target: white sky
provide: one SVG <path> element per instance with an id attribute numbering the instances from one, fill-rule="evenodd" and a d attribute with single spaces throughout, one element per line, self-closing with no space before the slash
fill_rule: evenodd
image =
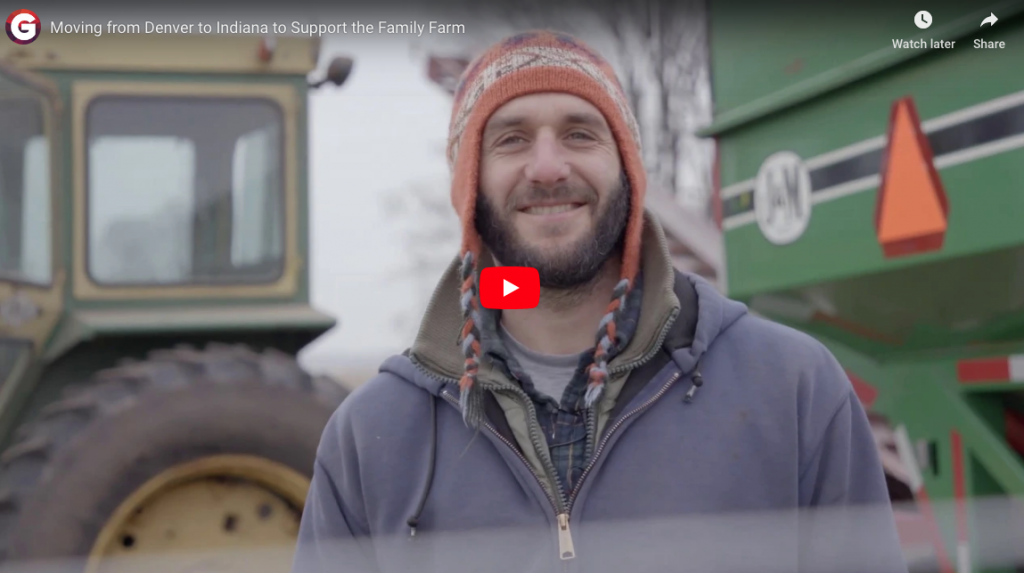
<path id="1" fill-rule="evenodd" d="M 386 355 L 403 350 L 412 340 L 393 325 L 395 315 L 415 309 L 424 287 L 402 273 L 405 263 L 399 223 L 384 217 L 383 201 L 386 193 L 421 180 L 443 185 L 448 181 L 448 170 L 442 153 L 451 109 L 451 97 L 427 79 L 424 56 L 414 53 L 409 42 L 391 37 L 352 40 L 336 36 L 324 42 L 324 55 L 348 55 L 356 61 L 351 75 L 342 87 L 324 86 L 310 96 L 312 299 L 315 307 L 338 318 L 340 325 L 307 348 L 301 359 L 313 371 L 377 362 Z"/>

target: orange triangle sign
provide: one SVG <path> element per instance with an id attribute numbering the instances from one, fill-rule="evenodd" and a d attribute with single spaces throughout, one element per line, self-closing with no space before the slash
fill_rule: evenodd
<path id="1" fill-rule="evenodd" d="M 948 217 L 948 201 L 940 179 L 934 167 L 931 147 L 920 126 L 920 121 L 912 98 L 906 97 L 894 102 L 888 133 L 888 142 L 881 164 L 881 184 L 876 205 L 875 224 L 878 239 L 886 258 L 903 256 L 938 250 L 942 248 Z"/>

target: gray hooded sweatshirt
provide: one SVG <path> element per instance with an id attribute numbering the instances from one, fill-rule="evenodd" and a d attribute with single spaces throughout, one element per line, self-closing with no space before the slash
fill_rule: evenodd
<path id="1" fill-rule="evenodd" d="M 429 304 L 418 339 L 409 352 L 385 360 L 379 374 L 345 399 L 323 433 L 299 534 L 293 573 L 352 572 L 536 572 L 717 571 L 906 572 L 877 450 L 865 413 L 840 365 L 822 344 L 803 333 L 749 314 L 743 304 L 727 299 L 700 277 L 673 270 L 661 230 L 648 216 L 643 245 L 644 288 L 639 323 L 629 346 L 613 359 L 604 403 L 599 407 L 598 438 L 582 479 L 567 496 L 556 487 L 537 421 L 520 388 L 496 369 L 481 368 L 479 379 L 487 390 L 486 422 L 479 430 L 467 427 L 460 411 L 456 380 L 461 373 L 458 261 L 452 263 Z"/>

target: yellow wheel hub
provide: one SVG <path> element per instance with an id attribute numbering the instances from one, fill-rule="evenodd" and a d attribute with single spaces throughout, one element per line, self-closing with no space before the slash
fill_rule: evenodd
<path id="1" fill-rule="evenodd" d="M 118 507 L 101 531 L 89 557 L 86 573 L 156 572 L 179 573 L 239 573 L 246 572 L 287 573 L 290 569 L 302 508 L 309 485 L 309 479 L 290 468 L 264 458 L 236 455 L 217 455 L 175 466 L 150 479 Z"/>

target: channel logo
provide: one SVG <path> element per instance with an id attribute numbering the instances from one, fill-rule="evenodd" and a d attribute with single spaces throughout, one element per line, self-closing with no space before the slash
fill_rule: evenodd
<path id="1" fill-rule="evenodd" d="M 7 19 L 6 24 L 6 32 L 10 39 L 15 43 L 21 45 L 26 45 L 35 41 L 39 36 L 41 32 L 42 26 L 40 19 L 35 13 L 29 10 L 22 9 L 14 11 Z"/>

